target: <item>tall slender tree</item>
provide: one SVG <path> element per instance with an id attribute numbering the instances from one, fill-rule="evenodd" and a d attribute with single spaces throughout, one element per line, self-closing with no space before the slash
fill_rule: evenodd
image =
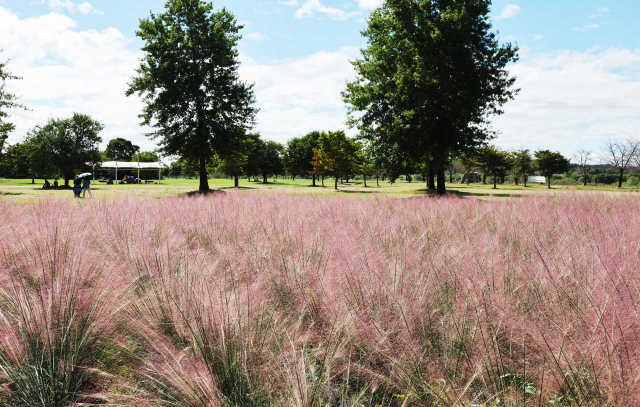
<path id="1" fill-rule="evenodd" d="M 26 110 L 29 110 L 24 106 L 16 101 L 20 98 L 6 89 L 6 82 L 9 80 L 18 80 L 23 78 L 14 75 L 6 69 L 8 61 L 4 62 L 0 62 L 0 157 L 2 155 L 9 133 L 15 129 L 15 124 L 4 121 L 10 116 L 6 109 L 15 108 Z"/>
<path id="2" fill-rule="evenodd" d="M 140 20 L 140 29 L 135 33 L 146 43 L 142 49 L 145 54 L 135 76 L 126 92 L 128 96 L 136 93 L 144 98 L 145 106 L 141 115 L 143 125 L 153 126 L 155 130 L 148 134 L 151 138 L 158 139 L 163 153 L 197 160 L 200 178 L 199 192 L 208 192 L 207 165 L 215 154 L 233 146 L 254 124 L 257 109 L 251 106 L 254 102 L 253 85 L 241 81 L 238 72 L 239 65 L 237 43 L 241 37 L 238 32 L 243 26 L 238 24 L 232 14 L 225 9 L 214 13 L 212 5 L 201 0 L 170 0 L 165 4 L 166 12 Z"/>
<path id="3" fill-rule="evenodd" d="M 384 145 L 388 151 L 396 150 L 410 155 L 414 163 L 427 162 L 435 169 L 439 194 L 444 193 L 444 169 L 451 155 L 469 152 L 492 137 L 488 116 L 502 114 L 501 106 L 516 95 L 517 90 L 511 89 L 515 82 L 506 69 L 507 64 L 517 61 L 517 47 L 510 44 L 500 45 L 489 22 L 490 0 L 388 0 L 370 15 L 368 26 L 362 33 L 367 39 L 368 47 L 362 51 L 362 58 L 355 60 L 353 64 L 358 75 L 355 81 L 349 83 L 342 95 L 345 102 L 349 104 L 349 124 L 358 127 L 362 135 L 373 142 Z"/>
<path id="4" fill-rule="evenodd" d="M 525 188 L 527 185 L 527 181 L 529 176 L 534 173 L 533 160 L 530 153 L 528 149 L 523 149 L 516 151 L 512 154 L 513 156 L 514 171 L 516 175 L 516 186 L 518 183 L 518 178 L 521 178 Z"/>
<path id="5" fill-rule="evenodd" d="M 578 171 L 581 175 L 583 179 L 583 185 L 586 186 L 588 179 L 588 173 L 590 169 L 590 164 L 592 153 L 590 150 L 581 149 L 575 152 L 573 156 L 574 161 L 578 168 Z"/>

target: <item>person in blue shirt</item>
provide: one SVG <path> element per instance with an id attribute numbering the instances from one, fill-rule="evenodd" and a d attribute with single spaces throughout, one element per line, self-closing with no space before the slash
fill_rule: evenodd
<path id="1" fill-rule="evenodd" d="M 90 187 L 91 183 L 91 179 L 90 177 L 86 177 L 82 179 L 82 197 L 84 198 L 87 191 L 88 191 L 91 198 L 92 198 L 92 193 Z"/>

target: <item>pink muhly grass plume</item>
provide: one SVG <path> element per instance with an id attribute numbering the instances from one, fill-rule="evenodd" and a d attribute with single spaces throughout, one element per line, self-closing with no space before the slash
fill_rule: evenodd
<path id="1" fill-rule="evenodd" d="M 93 392 L 108 400 L 131 405 L 213 406 L 418 405 L 489 405 L 499 401 L 520 406 L 549 404 L 626 406 L 640 404 L 639 278 L 636 271 L 640 250 L 640 200 L 631 194 L 570 193 L 485 201 L 455 198 L 323 197 L 306 195 L 229 193 L 206 197 L 96 199 L 82 203 L 45 199 L 29 205 L 0 200 L 5 221 L 0 226 L 2 260 L 0 272 L 0 364 L 8 394 L 15 388 L 7 371 L 23 362 L 28 346 L 24 332 L 37 332 L 40 338 L 54 337 L 61 319 L 69 328 L 88 320 L 82 335 L 101 350 L 77 366 L 97 373 L 85 381 L 93 383 L 69 395 Z"/>

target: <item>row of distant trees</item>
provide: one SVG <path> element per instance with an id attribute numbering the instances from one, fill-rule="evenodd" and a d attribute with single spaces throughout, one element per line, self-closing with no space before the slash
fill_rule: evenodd
<path id="1" fill-rule="evenodd" d="M 114 139 L 109 142 L 105 151 L 99 151 L 99 144 L 103 141 L 99 134 L 105 128 L 102 124 L 85 114 L 75 113 L 72 117 L 66 118 L 50 119 L 45 124 L 36 126 L 28 131 L 27 136 L 24 141 L 10 145 L 4 142 L 0 152 L 0 175 L 12 178 L 62 178 L 66 187 L 77 173 L 98 168 L 101 162 L 109 160 L 155 162 L 159 161 L 158 153 L 147 151 L 142 151 L 128 140 L 121 138 Z"/>
<path id="2" fill-rule="evenodd" d="M 236 148 L 212 155 L 207 160 L 207 172 L 224 174 L 234 177 L 236 187 L 241 176 L 261 178 L 265 184 L 269 176 L 276 175 L 311 178 L 313 187 L 319 180 L 324 187 L 324 177 L 333 177 L 335 189 L 340 178 L 348 182 L 350 177 L 362 176 L 366 187 L 367 177 L 385 178 L 392 182 L 401 177 L 411 180 L 412 175 L 417 174 L 426 180 L 428 189 L 436 189 L 434 177 L 428 166 L 406 160 L 400 162 L 389 159 L 388 153 L 374 149 L 372 143 L 347 137 L 343 131 L 326 132 L 314 131 L 302 137 L 293 138 L 284 145 L 270 140 L 264 140 L 256 133 L 247 134 Z M 88 170 L 106 160 L 153 162 L 161 159 L 155 151 L 143 151 L 129 140 L 118 138 L 110 140 L 104 152 L 97 149 L 102 140 L 99 135 L 104 126 L 83 113 L 65 119 L 50 119 L 46 124 L 37 126 L 30 130 L 25 141 L 5 146 L 0 151 L 0 175 L 6 177 L 25 178 L 29 177 L 64 178 L 66 185 L 76 172 Z M 499 180 L 511 175 L 517 185 L 520 181 L 526 186 L 528 177 L 537 174 L 545 176 L 550 187 L 554 175 L 563 173 L 573 167 L 585 186 L 593 169 L 593 161 L 598 160 L 618 177 L 618 187 L 622 186 L 624 173 L 640 167 L 640 141 L 628 139 L 623 141 L 609 140 L 599 153 L 583 150 L 576 151 L 571 160 L 557 152 L 538 150 L 533 153 L 529 150 L 505 151 L 496 146 L 488 145 L 477 148 L 470 154 L 463 154 L 451 160 L 447 169 L 452 179 L 453 174 L 477 171 L 482 173 L 482 181 L 486 182 L 487 175 L 493 177 L 494 189 Z M 198 160 L 180 159 L 172 163 L 166 174 L 176 176 L 199 176 Z"/>

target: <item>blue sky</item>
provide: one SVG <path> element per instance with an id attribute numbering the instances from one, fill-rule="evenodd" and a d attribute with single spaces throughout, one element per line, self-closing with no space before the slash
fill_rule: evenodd
<path id="1" fill-rule="evenodd" d="M 635 20 L 640 13 L 640 1 L 600 1 L 498 0 L 493 3 L 491 18 L 502 42 L 515 42 L 521 49 L 521 60 L 510 68 L 523 92 L 505 107 L 505 115 L 494 119 L 494 126 L 501 134 L 495 143 L 505 148 L 548 148 L 569 154 L 580 148 L 598 150 L 608 138 L 637 137 L 640 129 L 640 27 Z M 140 56 L 141 42 L 134 36 L 140 19 L 164 10 L 164 0 L 0 0 L 0 59 L 11 59 L 10 69 L 25 79 L 8 84 L 33 111 L 27 112 L 14 111 L 12 118 L 19 128 L 11 135 L 11 142 L 21 141 L 28 129 L 50 117 L 69 116 L 74 110 L 91 114 L 106 124 L 103 140 L 125 136 L 146 149 L 154 149 L 154 142 L 143 137 L 144 130 L 137 125 L 141 104 L 137 98 L 126 98 L 123 93 Z M 346 109 L 338 96 L 346 81 L 354 77 L 349 63 L 366 44 L 360 33 L 371 10 L 380 4 L 380 0 L 299 0 L 261 1 L 239 0 L 227 2 L 215 0 L 214 8 L 226 7 L 246 26 L 240 45 L 243 78 L 255 83 L 260 112 L 257 129 L 264 137 L 283 142 L 312 130 L 345 129 Z"/>

